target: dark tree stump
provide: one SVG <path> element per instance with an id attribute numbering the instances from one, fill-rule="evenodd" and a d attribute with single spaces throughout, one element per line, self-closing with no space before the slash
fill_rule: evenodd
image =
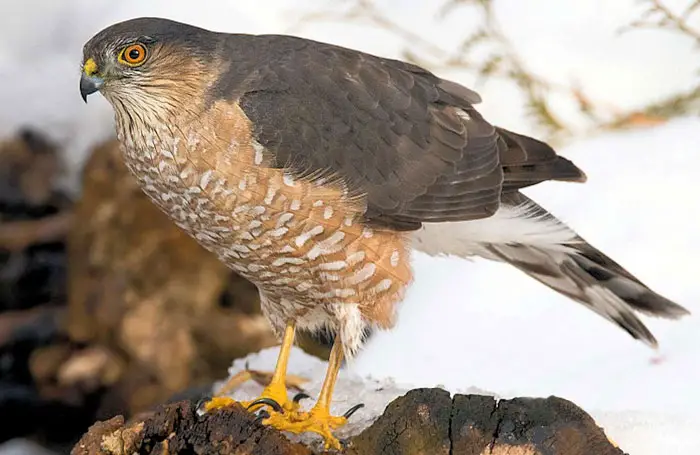
<path id="1" fill-rule="evenodd" d="M 521 398 L 497 401 L 491 397 L 475 395 L 451 395 L 442 389 L 415 389 L 390 403 L 383 414 L 371 426 L 349 440 L 345 453 L 353 455 L 397 455 L 401 454 L 452 455 L 624 455 L 623 451 L 612 444 L 590 416 L 571 402 L 560 398 Z M 318 453 L 300 444 L 291 442 L 281 433 L 255 421 L 255 416 L 237 406 L 198 417 L 191 402 L 184 401 L 161 407 L 150 415 L 126 424 L 121 416 L 95 424 L 74 448 L 72 455 L 178 454 L 182 453 L 211 454 L 301 455 Z"/>

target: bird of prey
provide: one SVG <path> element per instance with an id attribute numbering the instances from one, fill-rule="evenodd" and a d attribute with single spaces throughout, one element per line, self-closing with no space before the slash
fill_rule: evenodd
<path id="1" fill-rule="evenodd" d="M 108 26 L 85 43 L 80 84 L 82 99 L 98 90 L 112 105 L 124 158 L 145 193 L 186 232 L 259 289 L 262 309 L 282 343 L 273 378 L 259 399 L 244 404 L 252 410 L 270 406 L 265 423 L 290 432 L 316 432 L 324 437 L 327 447 L 340 447 L 332 431 L 345 423 L 347 416 L 331 416 L 330 406 L 335 380 L 342 361 L 356 353 L 366 327 L 391 328 L 397 308 L 411 282 L 410 250 L 437 255 L 478 256 L 510 264 L 618 325 L 635 338 L 654 346 L 657 341 L 634 312 L 670 318 L 682 317 L 688 310 L 658 294 L 519 191 L 546 180 L 585 182 L 585 173 L 541 141 L 492 125 L 473 107 L 481 101 L 476 92 L 415 65 L 338 46 L 292 36 L 219 33 L 161 18 L 138 18 Z M 296 330 L 332 330 L 336 335 L 323 388 L 313 408 L 302 412 L 296 400 L 289 400 L 285 383 L 287 362 Z M 231 403 L 217 396 L 209 402 L 209 409 Z"/>

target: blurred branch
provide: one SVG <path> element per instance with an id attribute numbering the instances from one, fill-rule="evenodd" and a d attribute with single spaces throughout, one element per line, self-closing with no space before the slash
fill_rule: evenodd
<path id="1" fill-rule="evenodd" d="M 689 23 L 689 19 L 700 7 L 700 0 L 694 0 L 679 14 L 672 11 L 659 0 L 642 0 L 647 4 L 647 8 L 642 14 L 640 18 L 621 28 L 619 32 L 623 33 L 635 29 L 644 28 L 674 30 L 693 39 L 700 45 L 700 31 L 693 28 Z"/>
<path id="2" fill-rule="evenodd" d="M 338 5 L 334 4 L 328 9 L 304 14 L 288 28 L 287 32 L 292 33 L 312 23 L 319 22 L 360 22 L 380 28 L 392 34 L 404 42 L 410 42 L 413 47 L 421 48 L 427 53 L 435 55 L 440 59 L 446 59 L 448 54 L 445 50 L 425 39 L 420 35 L 404 27 L 391 19 L 383 13 L 369 0 L 351 0 L 352 4 L 346 11 L 336 9 Z"/>
<path id="3" fill-rule="evenodd" d="M 608 123 L 604 128 L 613 130 L 620 129 L 631 126 L 650 125 L 661 123 L 671 118 L 688 114 L 697 114 L 700 110 L 700 85 L 688 91 L 674 95 L 662 100 L 648 105 L 640 110 L 620 115 Z"/>
<path id="4" fill-rule="evenodd" d="M 73 223 L 73 214 L 69 210 L 64 212 L 34 220 L 13 221 L 9 222 L 5 221 L 0 221 L 0 249 L 5 249 L 11 251 L 20 251 L 33 244 L 57 241 L 64 238 L 68 233 Z"/>
<path id="5" fill-rule="evenodd" d="M 660 0 L 644 0 L 640 2 L 646 4 L 646 8 L 642 13 L 640 18 L 621 28 L 620 34 L 638 29 L 671 30 L 692 39 L 700 49 L 700 30 L 690 25 L 690 18 L 700 11 L 700 0 L 691 0 L 682 12 L 677 13 L 673 11 Z M 649 118 L 664 119 L 690 114 L 697 115 L 700 110 L 700 82 L 694 88 L 685 92 L 675 94 L 663 100 L 650 104 L 637 112 L 618 117 L 610 123 L 611 128 L 624 126 L 626 119 L 631 118 L 635 115 L 644 115 Z"/>
<path id="6" fill-rule="evenodd" d="M 407 26 L 396 21 L 390 13 L 383 11 L 374 0 L 344 0 L 330 3 L 327 9 L 302 15 L 288 32 L 293 32 L 313 23 L 323 22 L 342 23 L 362 23 L 387 32 L 405 45 L 400 54 L 403 59 L 436 72 L 449 70 L 468 71 L 475 75 L 477 87 L 486 83 L 493 78 L 510 81 L 520 89 L 525 98 L 525 108 L 535 123 L 545 131 L 549 140 L 558 141 L 574 136 L 574 130 L 552 108 L 550 102 L 553 94 L 563 95 L 575 104 L 578 113 L 587 121 L 591 130 L 617 129 L 632 125 L 652 124 L 667 118 L 691 112 L 700 93 L 700 87 L 687 93 L 679 94 L 634 112 L 622 112 L 597 100 L 592 100 L 581 87 L 575 84 L 568 85 L 555 83 L 534 73 L 520 57 L 516 48 L 503 31 L 497 20 L 493 5 L 496 0 L 446 0 L 437 6 L 437 20 L 443 20 L 465 7 L 481 16 L 481 25 L 471 34 L 449 49 L 439 46 Z M 662 28 L 676 30 L 700 43 L 700 32 L 690 26 L 689 17 L 700 9 L 700 0 L 693 0 L 682 13 L 675 14 L 659 0 L 643 0 L 649 3 L 647 10 L 627 28 Z"/>

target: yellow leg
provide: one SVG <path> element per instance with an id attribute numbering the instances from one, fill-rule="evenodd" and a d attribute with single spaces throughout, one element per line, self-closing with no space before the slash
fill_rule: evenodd
<path id="1" fill-rule="evenodd" d="M 326 448 L 342 449 L 338 439 L 333 436 L 332 431 L 347 423 L 347 418 L 362 405 L 352 408 L 343 416 L 331 416 L 330 409 L 333 392 L 343 357 L 342 345 L 337 337 L 330 354 L 328 369 L 317 402 L 309 412 L 299 412 L 292 418 L 284 414 L 275 412 L 271 413 L 269 418 L 263 420 L 263 424 L 268 424 L 280 430 L 294 433 L 313 432 L 320 434 L 324 439 Z"/>
<path id="2" fill-rule="evenodd" d="M 214 395 L 219 396 L 228 395 L 244 383 L 250 380 L 254 381 L 260 385 L 265 386 L 271 383 L 275 372 L 270 372 L 250 369 L 246 366 L 245 370 L 241 371 L 227 380 L 225 384 L 220 387 Z M 287 388 L 296 390 L 298 392 L 304 392 L 303 385 L 309 381 L 308 379 L 300 376 L 287 374 L 285 381 Z"/>
<path id="3" fill-rule="evenodd" d="M 295 376 L 287 378 L 287 366 L 294 340 L 295 332 L 295 324 L 290 321 L 286 327 L 283 340 L 275 369 L 269 382 L 258 399 L 242 403 L 240 404 L 254 412 L 265 404 L 251 404 L 260 399 L 272 400 L 281 406 L 284 411 L 293 412 L 297 410 L 299 405 L 287 397 L 287 384 L 298 389 L 305 379 Z M 204 405 L 207 411 L 228 406 L 234 403 L 234 400 L 223 395 L 228 393 L 245 382 L 252 379 L 258 381 L 267 374 L 247 369 L 229 379 L 225 385 L 219 389 L 214 398 Z"/>

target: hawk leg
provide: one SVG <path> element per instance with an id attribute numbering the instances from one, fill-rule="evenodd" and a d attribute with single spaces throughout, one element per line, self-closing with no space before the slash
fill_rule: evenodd
<path id="1" fill-rule="evenodd" d="M 288 386 L 301 390 L 301 384 L 307 380 L 297 376 L 287 376 L 287 366 L 295 334 L 295 326 L 294 322 L 289 322 L 286 327 L 276 366 L 267 385 L 258 399 L 240 402 L 242 406 L 252 411 L 259 409 L 266 405 L 275 410 L 291 416 L 297 412 L 299 407 L 299 397 L 304 397 L 304 394 L 298 394 L 295 400 L 289 400 L 287 393 Z M 247 369 L 231 377 L 224 386 L 220 388 L 215 397 L 204 405 L 206 411 L 212 410 L 229 406 L 237 402 L 231 398 L 223 395 L 228 393 L 246 381 L 252 379 L 261 383 L 262 379 L 270 374 Z"/>
<path id="2" fill-rule="evenodd" d="M 262 423 L 272 426 L 280 430 L 294 433 L 315 432 L 323 437 L 326 449 L 331 448 L 340 450 L 342 448 L 339 440 L 332 434 L 332 430 L 336 429 L 346 424 L 348 419 L 355 411 L 363 406 L 362 404 L 352 407 L 342 416 L 334 416 L 329 412 L 334 388 L 343 357 L 342 343 L 337 337 L 330 354 L 328 369 L 316 404 L 307 412 L 296 412 L 292 414 L 274 411 L 270 413 L 269 417 L 263 420 Z"/>

